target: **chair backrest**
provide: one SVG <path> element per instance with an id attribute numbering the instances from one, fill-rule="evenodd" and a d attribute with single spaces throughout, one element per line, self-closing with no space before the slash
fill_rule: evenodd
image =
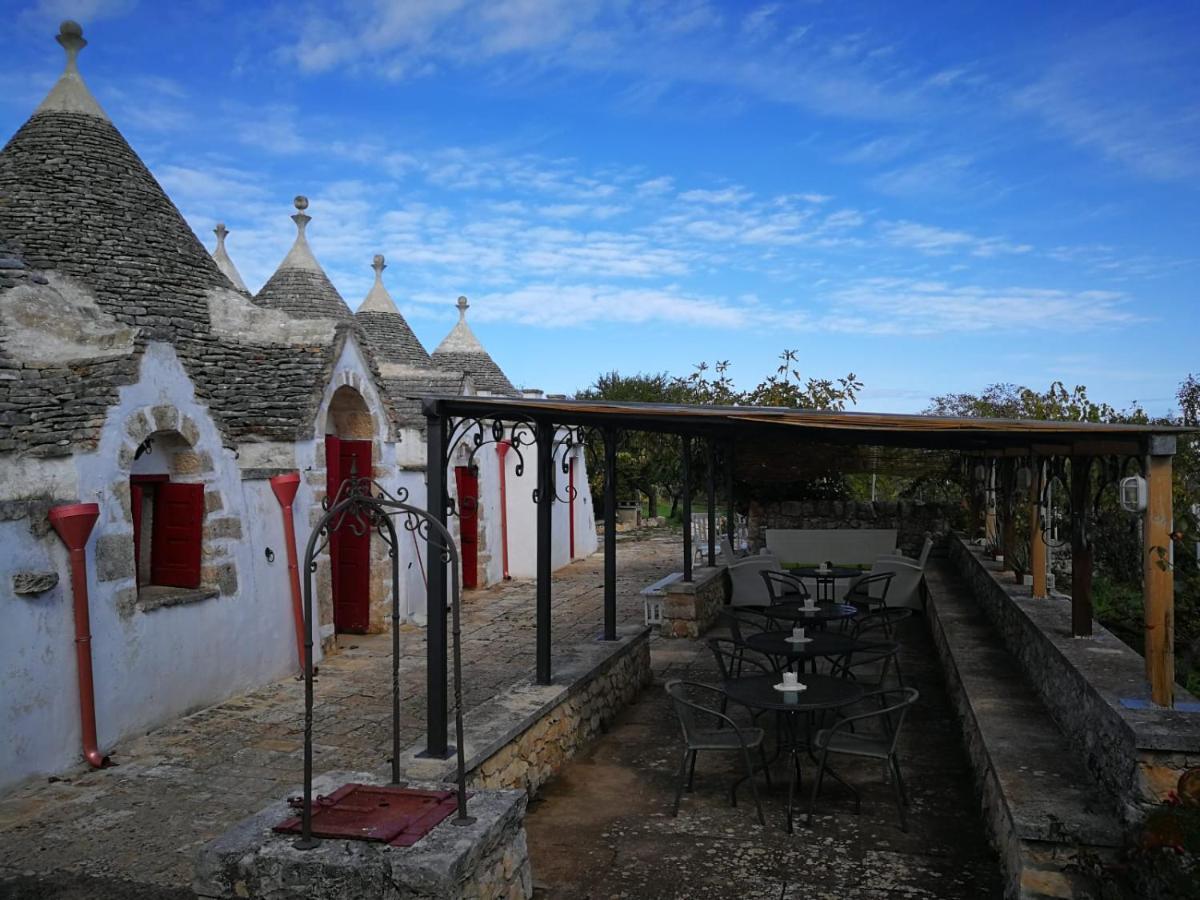
<path id="1" fill-rule="evenodd" d="M 915 688 L 903 687 L 899 688 L 882 689 L 868 694 L 862 699 L 877 698 L 880 703 L 879 708 L 846 717 L 837 723 L 835 729 L 846 728 L 875 719 L 882 720 L 886 733 L 890 735 L 889 753 L 894 753 L 909 709 L 919 698 L 919 693 Z"/>
<path id="2" fill-rule="evenodd" d="M 933 539 L 931 533 L 926 532 L 923 545 L 918 560 L 919 567 L 924 570 L 933 546 Z"/>
<path id="3" fill-rule="evenodd" d="M 884 559 L 879 559 L 873 566 L 871 572 L 854 583 L 853 593 L 861 596 L 865 595 L 873 600 L 886 601 L 888 591 L 892 580 L 896 573 L 894 566 Z"/>
<path id="4" fill-rule="evenodd" d="M 809 595 L 808 590 L 799 578 L 788 573 L 768 569 L 760 572 L 772 605 L 784 602 L 803 602 Z"/>
<path id="5" fill-rule="evenodd" d="M 875 714 L 884 718 L 891 733 L 891 740 L 890 751 L 894 753 L 905 719 L 910 708 L 919 698 L 919 693 L 916 689 L 909 687 L 882 690 L 876 694 L 886 705 Z"/>
<path id="6" fill-rule="evenodd" d="M 671 700 L 673 709 L 680 725 L 685 742 L 690 743 L 692 734 L 697 730 L 697 725 L 693 703 L 687 697 L 685 683 L 677 678 L 665 682 L 665 689 Z"/>
<path id="7" fill-rule="evenodd" d="M 845 676 L 858 670 L 870 668 L 870 678 L 866 679 L 866 683 L 873 683 L 882 687 L 888 679 L 889 674 L 897 664 L 897 659 L 902 647 L 894 641 L 877 641 L 857 649 L 842 659 L 835 669 L 837 673 Z M 856 680 L 863 681 L 865 676 L 859 672 L 854 675 Z"/>
<path id="8" fill-rule="evenodd" d="M 877 631 L 890 635 L 898 623 L 911 617 L 915 613 L 911 608 L 903 607 L 885 607 L 882 609 L 866 613 L 857 618 L 853 627 L 852 634 L 855 638 Z"/>
<path id="9" fill-rule="evenodd" d="M 757 670 L 754 674 L 769 674 L 772 670 L 767 664 L 749 655 L 757 652 L 730 638 L 710 638 L 706 642 L 714 657 L 723 680 L 727 680 L 741 676 L 743 667 L 748 665 Z"/>
<path id="10" fill-rule="evenodd" d="M 699 728 L 698 714 L 710 718 L 715 722 L 723 720 L 728 723 L 732 721 L 718 710 L 692 700 L 688 695 L 688 687 L 711 695 L 719 693 L 718 689 L 702 683 L 671 679 L 664 684 L 680 725 L 685 742 L 690 746 Z"/>
<path id="11" fill-rule="evenodd" d="M 729 628 L 733 640 L 738 644 L 744 644 L 748 635 L 767 630 L 767 619 L 762 614 L 748 609 L 739 609 L 728 607 L 721 610 L 719 614 L 719 620 Z"/>

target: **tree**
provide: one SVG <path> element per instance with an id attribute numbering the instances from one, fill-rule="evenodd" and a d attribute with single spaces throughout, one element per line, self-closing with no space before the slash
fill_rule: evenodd
<path id="1" fill-rule="evenodd" d="M 835 380 L 804 378 L 797 367 L 798 351 L 784 350 L 777 369 L 751 390 L 739 391 L 731 380 L 729 361 L 697 364 L 689 375 L 676 377 L 664 373 L 623 376 L 615 371 L 601 375 L 590 387 L 577 393 L 577 399 L 687 404 L 692 405 L 765 406 L 840 410 L 855 402 L 862 385 L 853 373 Z M 656 513 L 657 492 L 661 489 L 671 498 L 671 516 L 675 515 L 682 490 L 682 467 L 678 439 L 640 432 L 626 434 L 618 454 L 618 487 L 625 497 L 636 491 L 649 497 L 651 515 Z M 693 445 L 692 472 L 704 471 L 704 448 Z M 595 492 L 603 485 L 597 474 Z"/>

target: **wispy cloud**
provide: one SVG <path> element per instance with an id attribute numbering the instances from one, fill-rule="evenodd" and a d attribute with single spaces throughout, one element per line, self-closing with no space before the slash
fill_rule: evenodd
<path id="1" fill-rule="evenodd" d="M 1016 109 L 1039 117 L 1047 128 L 1082 147 L 1093 150 L 1142 176 L 1159 181 L 1194 180 L 1200 173 L 1200 145 L 1196 142 L 1200 124 L 1200 88 L 1196 83 L 1193 63 L 1200 53 L 1200 38 L 1193 27 L 1175 20 L 1186 8 L 1157 8 L 1151 17 L 1149 7 L 1075 35 L 1040 77 L 1015 92 L 1013 102 Z"/>
<path id="2" fill-rule="evenodd" d="M 1031 287 L 995 288 L 977 285 L 890 278 L 872 278 L 837 289 L 830 297 L 842 314 L 826 323 L 830 329 L 877 334 L 911 335 L 964 334 L 992 331 L 999 333 L 1040 328 L 1051 330 L 1094 330 L 1138 321 L 1138 317 L 1128 309 L 1128 298 L 1118 292 L 1093 290 L 1073 291 Z"/>

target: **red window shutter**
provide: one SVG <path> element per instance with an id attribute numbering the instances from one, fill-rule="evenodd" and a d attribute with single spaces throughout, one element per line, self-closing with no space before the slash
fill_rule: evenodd
<path id="1" fill-rule="evenodd" d="M 156 486 L 151 567 L 153 584 L 193 588 L 200 586 L 200 566 L 204 500 L 202 484 L 163 483 Z"/>
<path id="2" fill-rule="evenodd" d="M 131 510 L 132 514 L 135 570 L 135 579 L 137 587 L 141 588 L 141 562 L 143 498 L 143 488 L 140 483 L 131 483 Z"/>

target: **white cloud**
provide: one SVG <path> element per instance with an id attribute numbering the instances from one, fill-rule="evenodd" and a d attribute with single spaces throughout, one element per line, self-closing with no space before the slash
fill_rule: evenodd
<path id="1" fill-rule="evenodd" d="M 1003 332 L 1040 330 L 1073 332 L 1111 327 L 1137 321 L 1137 317 L 1126 309 L 1128 298 L 1118 292 L 1091 290 L 1075 291 L 1022 287 L 996 288 L 966 284 L 891 278 L 870 278 L 833 291 L 827 298 L 838 312 L 823 324 L 832 330 L 878 334 L 919 335 L 979 333 L 985 331 Z"/>

